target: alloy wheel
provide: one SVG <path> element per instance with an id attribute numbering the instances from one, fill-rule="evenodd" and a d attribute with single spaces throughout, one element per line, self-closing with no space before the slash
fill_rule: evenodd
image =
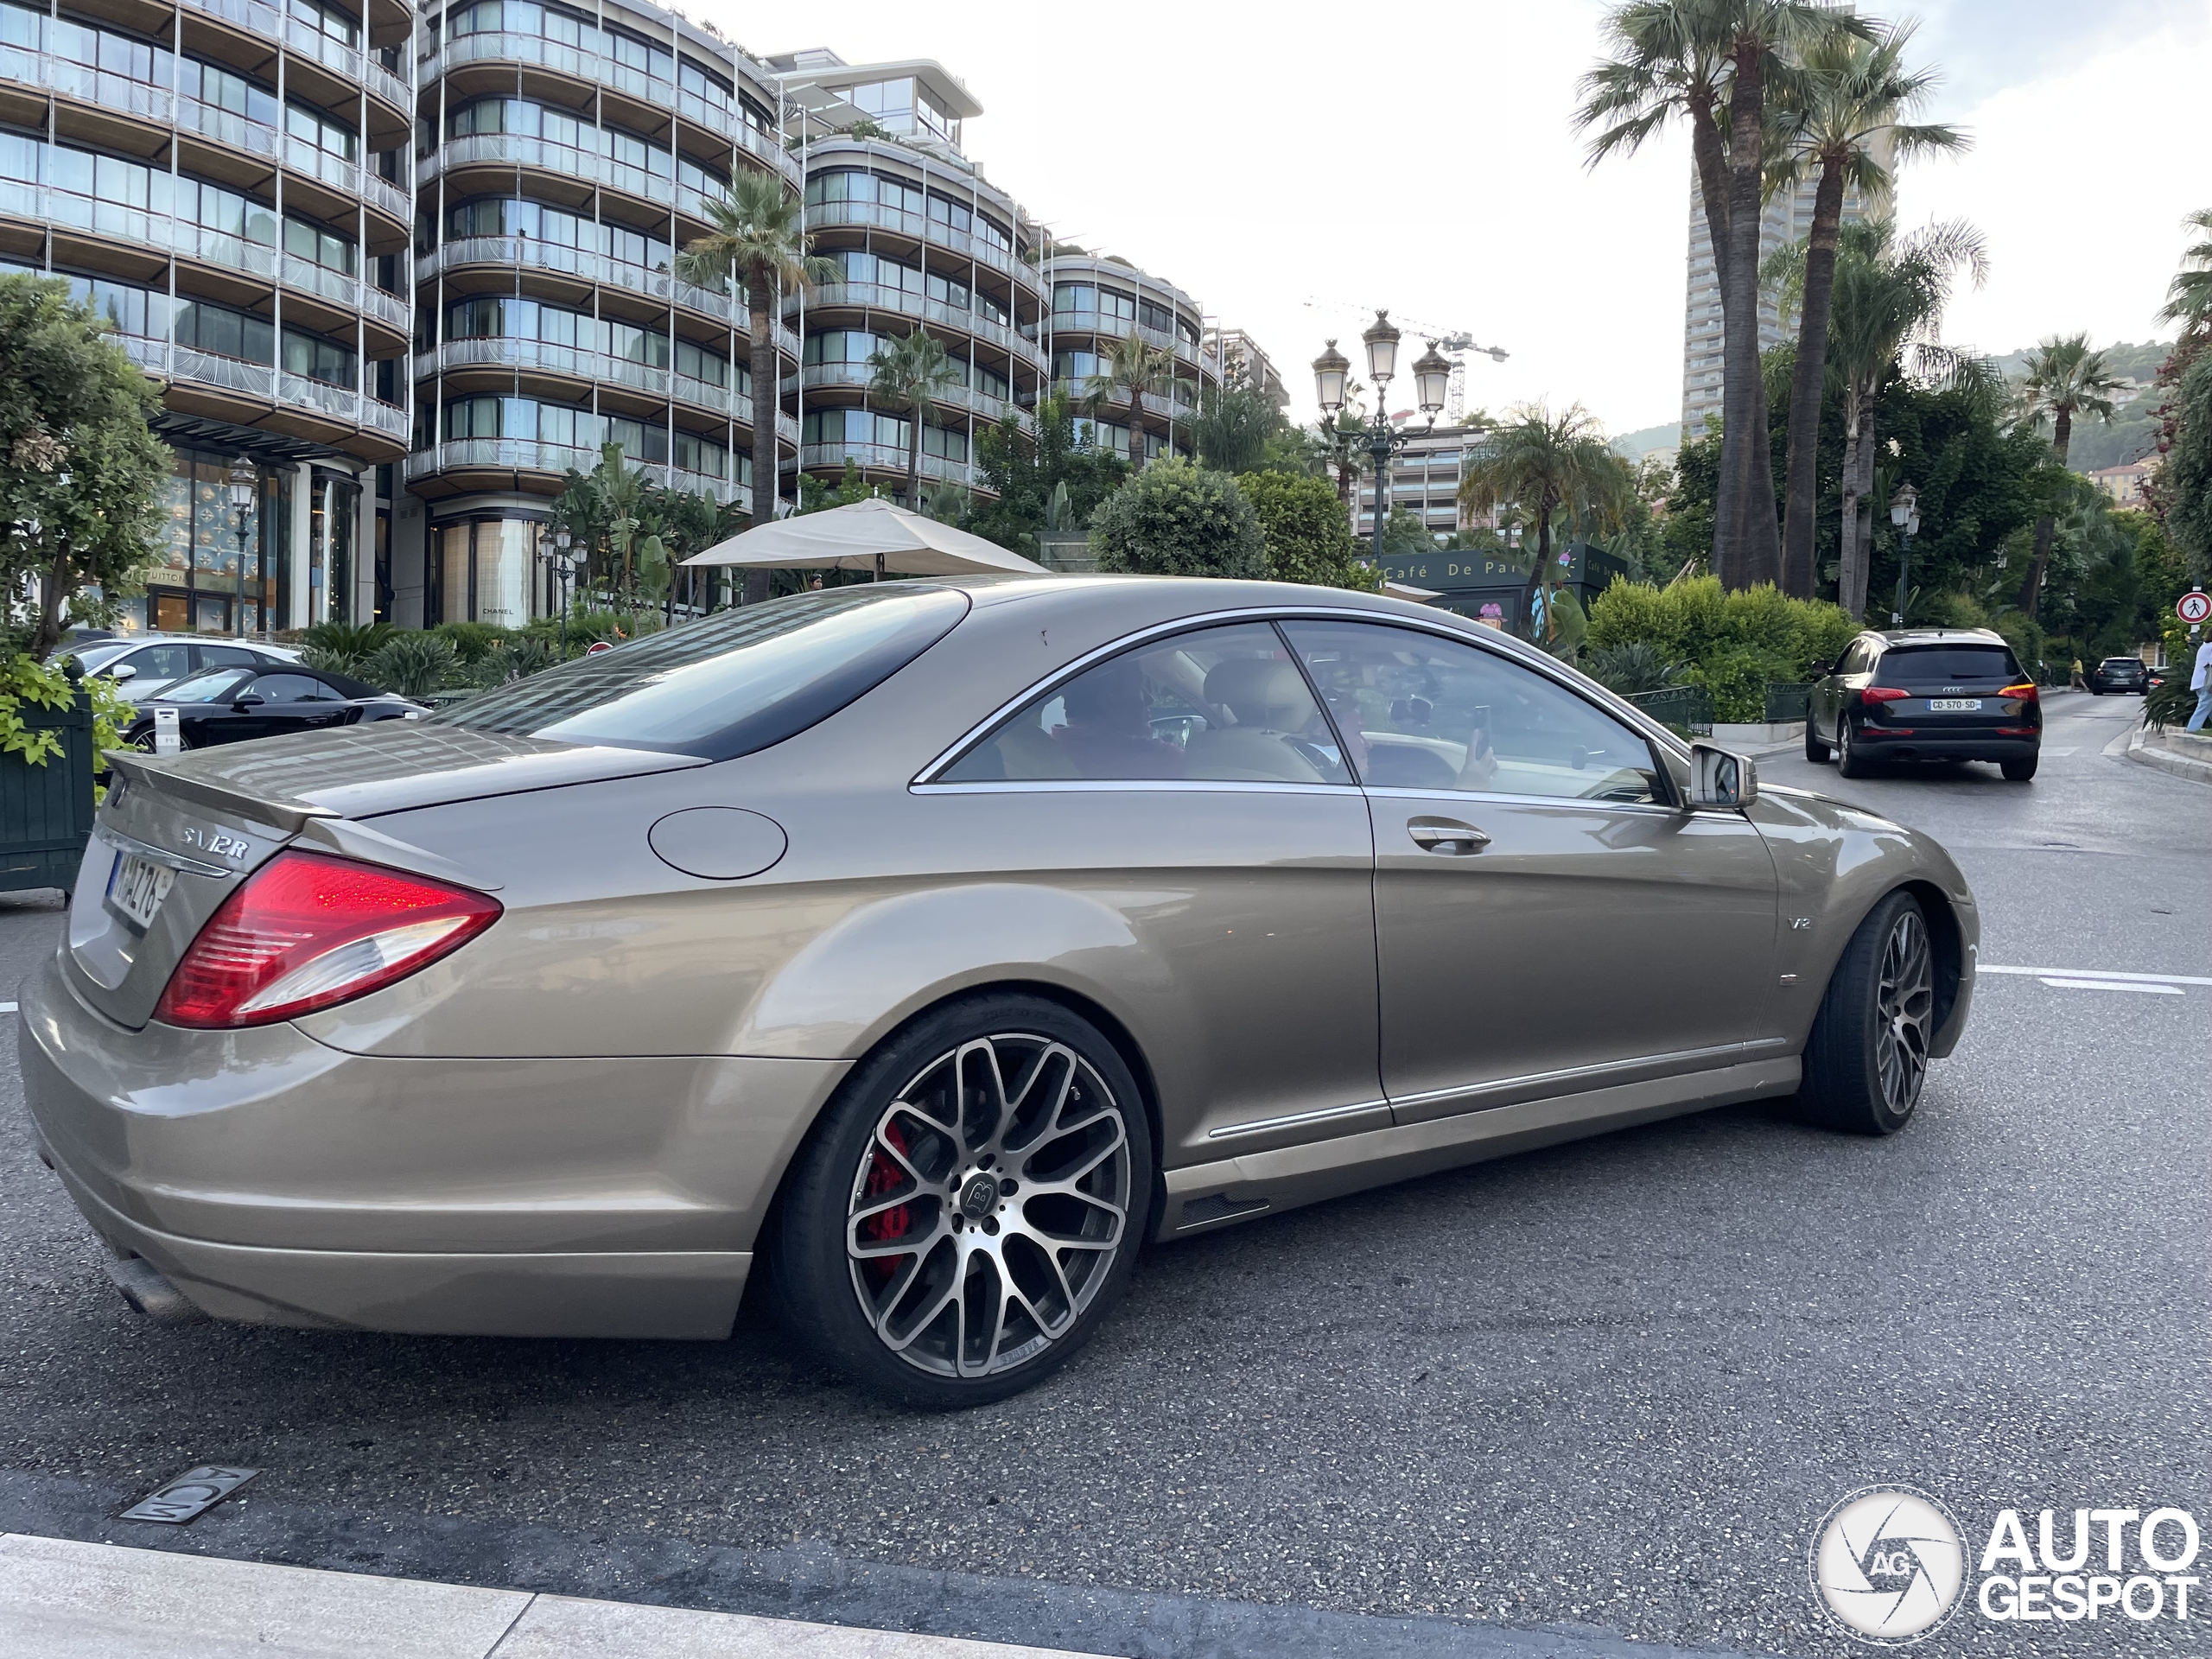
<path id="1" fill-rule="evenodd" d="M 1929 1027 L 1933 1006 L 1932 958 L 1925 922 L 1916 908 L 1906 908 L 1897 915 L 1885 942 L 1877 995 L 1877 1058 L 1880 1084 L 1887 1109 L 1900 1117 L 1910 1112 L 1916 1103 L 1929 1062 Z"/>
<path id="2" fill-rule="evenodd" d="M 968 1041 L 924 1066 L 878 1118 L 852 1182 L 844 1240 L 853 1289 L 877 1340 L 909 1365 L 941 1376 L 980 1377 L 1021 1365 L 1069 1333 L 1108 1281 L 1128 1234 L 1134 1177 L 1125 1110 L 1096 1069 L 1067 1045 L 1043 1036 L 1010 1033 Z"/>

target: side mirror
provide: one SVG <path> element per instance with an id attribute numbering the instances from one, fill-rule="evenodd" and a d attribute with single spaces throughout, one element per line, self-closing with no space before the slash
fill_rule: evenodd
<path id="1" fill-rule="evenodd" d="M 1833 672 L 1834 664 L 1824 661 L 1815 661 L 1810 664 L 1808 671 L 1809 678 L 1815 681 L 1825 677 Z"/>
<path id="2" fill-rule="evenodd" d="M 127 681 L 137 677 L 138 671 L 135 665 L 124 663 L 107 671 L 110 678 L 118 683 Z"/>
<path id="3" fill-rule="evenodd" d="M 1758 798 L 1756 767 L 1752 760 L 1703 743 L 1693 746 L 1690 804 L 1693 808 L 1737 809 L 1749 807 Z"/>
<path id="4" fill-rule="evenodd" d="M 250 692 L 241 694 L 232 700 L 232 708 L 241 709 L 263 706 L 266 700 L 258 695 Z"/>

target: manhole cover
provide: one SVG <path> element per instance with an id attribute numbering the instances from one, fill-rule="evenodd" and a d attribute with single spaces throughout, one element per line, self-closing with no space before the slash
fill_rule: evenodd
<path id="1" fill-rule="evenodd" d="M 169 1524 L 186 1524 L 239 1489 L 259 1472 L 257 1469 L 203 1465 L 188 1470 L 120 1513 L 120 1520 Z"/>

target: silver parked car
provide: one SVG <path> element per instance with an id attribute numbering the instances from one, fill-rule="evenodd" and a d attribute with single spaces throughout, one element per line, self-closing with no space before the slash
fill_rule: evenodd
<path id="1" fill-rule="evenodd" d="M 22 995 L 23 1077 L 41 1145 L 143 1308 L 266 1322 L 424 1332 L 715 1338 L 761 1257 L 792 1329 L 855 1377 L 914 1403 L 954 1406 L 1004 1395 L 1046 1376 L 1084 1341 L 1127 1283 L 1138 1249 L 1425 1172 L 1726 1103 L 1789 1095 L 1836 1128 L 1887 1135 L 1913 1115 L 1928 1064 L 1956 1044 L 1970 1003 L 1979 924 L 1961 872 L 1931 841 L 1853 806 L 1758 785 L 1750 762 L 1685 743 L 1549 658 L 1465 620 L 1379 597 L 1264 583 L 1070 578 L 893 582 L 823 591 L 715 616 L 471 699 L 428 720 L 268 739 L 166 759 L 121 755 L 57 957 Z"/>
<path id="2" fill-rule="evenodd" d="M 293 649 L 263 643 L 190 635 L 140 633 L 90 640 L 67 648 L 86 673 L 114 680 L 125 696 L 136 702 L 151 699 L 187 677 L 222 667 L 271 667 L 297 663 L 300 654 Z"/>

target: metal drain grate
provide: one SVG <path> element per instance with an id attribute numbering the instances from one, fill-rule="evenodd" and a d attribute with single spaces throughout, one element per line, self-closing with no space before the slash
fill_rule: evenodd
<path id="1" fill-rule="evenodd" d="M 202 1465 L 185 1471 L 120 1513 L 119 1520 L 168 1524 L 187 1524 L 236 1491 L 260 1472 L 257 1469 Z"/>

